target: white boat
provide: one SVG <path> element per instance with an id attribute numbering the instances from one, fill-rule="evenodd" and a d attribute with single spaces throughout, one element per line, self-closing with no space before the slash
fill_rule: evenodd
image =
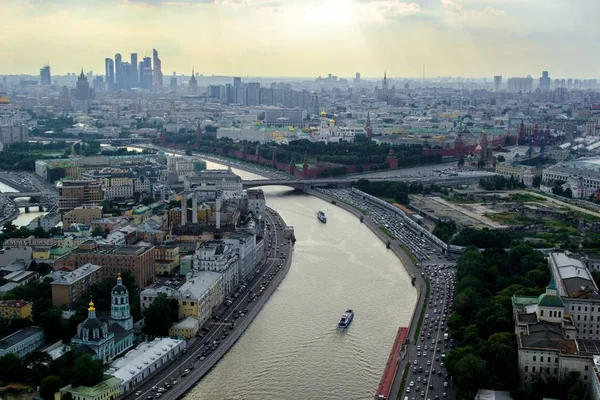
<path id="1" fill-rule="evenodd" d="M 317 213 L 317 217 L 321 222 L 326 223 L 327 221 L 327 219 L 323 211 L 318 211 Z"/>

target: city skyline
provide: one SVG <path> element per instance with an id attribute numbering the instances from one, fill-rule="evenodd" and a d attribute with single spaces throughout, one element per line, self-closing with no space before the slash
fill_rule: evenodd
<path id="1" fill-rule="evenodd" d="M 35 73 L 48 62 L 56 76 L 83 69 L 103 74 L 105 57 L 113 57 L 116 52 L 137 52 L 142 57 L 152 57 L 152 48 L 160 49 L 164 75 L 170 75 L 174 71 L 184 75 L 193 68 L 204 75 L 291 77 L 325 76 L 329 71 L 340 77 L 352 77 L 357 70 L 365 77 L 378 77 L 387 69 L 388 76 L 421 77 L 424 64 L 426 77 L 447 76 L 478 77 L 539 75 L 542 70 L 548 70 L 553 77 L 595 78 L 600 57 L 590 50 L 599 34 L 593 23 L 594 10 L 600 11 L 600 5 L 585 0 L 544 2 L 540 0 L 519 1 L 515 0 L 334 0 L 328 1 L 212 0 L 110 0 L 100 4 L 86 5 L 74 0 L 55 0 L 50 2 L 6 0 L 0 4 L 0 11 L 5 17 L 5 43 L 0 51 L 3 61 L 0 74 Z M 578 63 L 564 63 L 565 59 L 577 59 Z M 153 21 L 160 29 L 151 28 Z"/>

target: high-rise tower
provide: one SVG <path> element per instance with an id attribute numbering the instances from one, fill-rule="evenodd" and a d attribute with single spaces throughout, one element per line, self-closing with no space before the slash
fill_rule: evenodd
<path id="1" fill-rule="evenodd" d="M 155 49 L 153 49 L 153 82 L 154 90 L 158 91 L 162 88 L 163 84 L 163 77 L 161 61 L 158 55 L 158 51 Z"/>
<path id="2" fill-rule="evenodd" d="M 114 70 L 114 61 L 110 58 L 105 58 L 105 79 L 107 87 L 107 90 L 114 90 L 115 81 Z"/>
<path id="3" fill-rule="evenodd" d="M 115 54 L 115 84 L 116 88 L 120 88 L 123 87 L 122 65 L 122 57 L 120 53 L 116 53 L 118 54 Z"/>
<path id="4" fill-rule="evenodd" d="M 51 73 L 50 66 L 46 65 L 40 69 L 40 84 L 43 85 L 51 85 Z"/>
<path id="5" fill-rule="evenodd" d="M 139 80 L 138 61 L 138 57 L 137 53 L 131 53 L 130 56 L 131 70 L 129 78 L 129 86 L 132 87 L 138 87 L 139 85 Z"/>

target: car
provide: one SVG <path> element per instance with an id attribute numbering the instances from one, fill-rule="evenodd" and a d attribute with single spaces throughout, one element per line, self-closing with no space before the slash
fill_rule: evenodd
<path id="1" fill-rule="evenodd" d="M 445 398 L 446 396 L 447 398 L 447 394 L 445 391 L 442 396 Z"/>
<path id="2" fill-rule="evenodd" d="M 202 356 L 198 359 L 201 361 L 203 361 L 205 358 L 205 356 Z"/>
<path id="3" fill-rule="evenodd" d="M 441 362 L 440 365 L 442 367 L 444 367 L 444 362 Z"/>
<path id="4" fill-rule="evenodd" d="M 149 396 L 145 399 L 148 400 L 153 400 L 154 398 L 154 396 Z"/>
<path id="5" fill-rule="evenodd" d="M 420 376 L 417 378 L 417 382 L 421 382 L 422 378 Z"/>
<path id="6" fill-rule="evenodd" d="M 159 388 L 157 386 L 153 386 L 151 389 L 153 391 L 155 391 Z"/>
<path id="7" fill-rule="evenodd" d="M 160 393 L 157 393 L 155 397 L 158 398 L 160 398 L 162 395 L 162 393 L 158 392 Z"/>
<path id="8" fill-rule="evenodd" d="M 410 393 L 411 389 L 410 386 L 406 388 L 406 393 Z"/>
<path id="9" fill-rule="evenodd" d="M 427 366 L 430 366 L 431 365 L 431 361 L 429 359 L 427 362 Z"/>
<path id="10" fill-rule="evenodd" d="M 135 396 L 139 396 L 143 393 L 141 392 L 143 391 L 139 390 L 135 392 Z"/>
<path id="11" fill-rule="evenodd" d="M 162 393 L 166 392 L 166 389 L 162 387 L 158 389 L 158 393 Z"/>
<path id="12" fill-rule="evenodd" d="M 418 361 L 416 360 L 414 360 L 413 364 L 416 365 L 418 364 Z"/>
<path id="13" fill-rule="evenodd" d="M 444 383 L 444 387 L 448 387 L 448 383 L 446 380 Z"/>

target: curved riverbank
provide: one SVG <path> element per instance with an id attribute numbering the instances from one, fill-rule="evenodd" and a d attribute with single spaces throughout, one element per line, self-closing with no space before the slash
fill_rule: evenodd
<path id="1" fill-rule="evenodd" d="M 420 319 L 426 298 L 426 282 L 422 277 L 419 270 L 405 250 L 400 244 L 398 240 L 391 240 L 371 219 L 367 217 L 357 208 L 338 199 L 310 189 L 308 193 L 323 200 L 342 208 L 349 212 L 358 218 L 364 217 L 362 221 L 383 243 L 390 243 L 389 248 L 401 261 L 407 272 L 415 276 L 415 286 L 417 290 L 417 301 L 413 310 L 409 326 L 408 340 L 411 341 L 420 325 Z M 393 383 L 391 391 L 390 399 L 395 399 L 400 389 L 400 383 L 402 376 L 397 376 Z M 399 361 L 398 371 L 404 371 L 402 364 L 402 358 Z"/>

